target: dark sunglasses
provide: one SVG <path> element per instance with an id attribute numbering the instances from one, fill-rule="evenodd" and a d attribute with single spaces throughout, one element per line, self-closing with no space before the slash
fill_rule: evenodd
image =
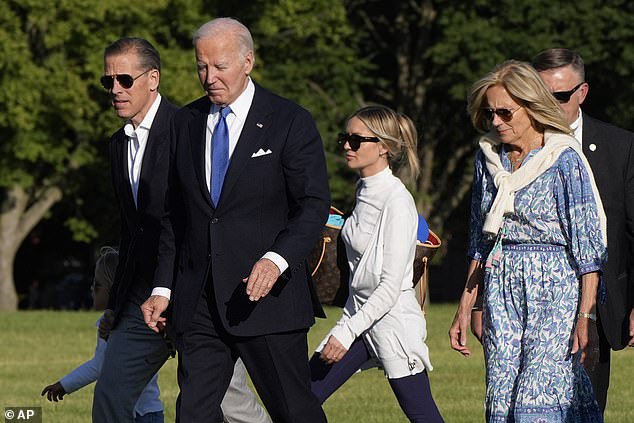
<path id="1" fill-rule="evenodd" d="M 148 69 L 139 75 L 133 78 L 130 74 L 109 75 L 105 75 L 100 78 L 100 81 L 103 87 L 107 90 L 111 90 L 114 86 L 114 82 L 115 78 L 118 81 L 122 88 L 127 89 L 131 88 L 133 85 L 135 80 L 152 70 L 153 69 Z"/>
<path id="2" fill-rule="evenodd" d="M 557 100 L 561 103 L 563 104 L 568 102 L 573 94 L 585 83 L 581 82 L 572 89 L 568 91 L 561 91 L 553 92 L 552 94 L 555 98 Z"/>
<path id="3" fill-rule="evenodd" d="M 341 147 L 343 147 L 347 141 L 352 151 L 357 151 L 360 147 L 362 142 L 373 142 L 375 143 L 380 142 L 380 139 L 376 137 L 366 137 L 355 134 L 350 134 L 340 133 L 338 136 L 338 142 Z"/>
<path id="4" fill-rule="evenodd" d="M 490 108 L 483 108 L 481 109 L 485 118 L 491 121 L 493 120 L 494 114 L 500 117 L 501 121 L 508 122 L 513 118 L 513 114 L 521 108 L 519 107 L 513 110 L 505 108 L 496 108 L 498 109 Z"/>

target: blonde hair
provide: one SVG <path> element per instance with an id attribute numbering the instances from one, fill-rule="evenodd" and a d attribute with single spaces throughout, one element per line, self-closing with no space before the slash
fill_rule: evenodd
<path id="1" fill-rule="evenodd" d="M 117 249 L 107 246 L 105 246 L 100 249 L 100 255 L 95 264 L 94 279 L 93 284 L 95 289 L 104 289 L 110 291 L 113 284 L 116 271 L 119 261 L 119 255 Z"/>
<path id="2" fill-rule="evenodd" d="M 407 182 L 414 182 L 418 176 L 420 167 L 417 152 L 418 135 L 413 121 L 404 114 L 396 112 L 386 106 L 378 105 L 370 105 L 362 108 L 352 114 L 348 119 L 355 117 L 362 121 L 373 135 L 379 138 L 388 151 L 388 164 L 398 177 Z"/>
<path id="3" fill-rule="evenodd" d="M 470 115 L 473 126 L 479 131 L 484 133 L 492 130 L 492 121 L 487 118 L 482 109 L 488 107 L 486 93 L 489 88 L 496 86 L 502 86 L 517 103 L 525 109 L 535 128 L 538 132 L 543 132 L 547 129 L 557 132 L 570 134 L 571 130 L 556 99 L 551 94 L 534 68 L 528 63 L 515 60 L 509 60 L 497 65 L 494 69 L 473 85 L 469 95 L 467 109 Z"/>

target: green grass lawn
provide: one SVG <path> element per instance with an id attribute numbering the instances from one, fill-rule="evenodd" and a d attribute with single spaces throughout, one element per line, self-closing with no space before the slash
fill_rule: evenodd
<path id="1" fill-rule="evenodd" d="M 43 312 L 0 313 L 0 408 L 18 406 L 42 406 L 44 423 L 58 423 L 89 422 L 93 389 L 92 385 L 74 393 L 58 403 L 50 403 L 39 396 L 43 387 L 54 382 L 78 365 L 93 355 L 96 339 L 94 323 L 100 314 L 94 312 Z M 430 373 L 433 394 L 443 416 L 448 423 L 483 421 L 484 373 L 482 351 L 471 337 L 474 353 L 468 360 L 449 348 L 447 333 L 455 308 L 453 304 L 433 304 L 427 308 L 429 344 L 434 371 Z M 360 418 L 364 423 L 407 422 L 396 401 L 381 371 L 369 370 L 355 375 L 324 404 L 330 423 L 354 422 Z M 634 375 L 634 349 L 613 353 L 611 386 L 605 419 L 607 423 L 634 423 L 634 385 L 631 380 Z M 160 372 L 160 384 L 167 422 L 174 421 L 174 405 L 178 390 L 176 382 L 176 360 L 169 360 Z M 319 321 L 308 335 L 311 349 L 319 342 L 340 314 L 339 309 L 329 308 L 329 319 Z"/>

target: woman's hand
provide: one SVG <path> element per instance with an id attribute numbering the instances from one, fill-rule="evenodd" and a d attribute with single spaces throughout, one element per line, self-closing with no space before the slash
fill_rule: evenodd
<path id="1" fill-rule="evenodd" d="M 453 349 L 459 352 L 466 357 L 470 356 L 471 353 L 467 345 L 467 335 L 470 329 L 470 325 L 471 315 L 469 309 L 465 312 L 461 306 L 459 306 L 449 331 L 449 335 L 451 346 Z"/>
<path id="2" fill-rule="evenodd" d="M 587 371 L 592 371 L 599 359 L 599 340 L 596 322 L 585 317 L 578 316 L 573 337 L 572 355 L 581 350 L 581 355 L 580 362 L 583 364 Z"/>
<path id="3" fill-rule="evenodd" d="M 596 323 L 596 294 L 599 284 L 599 276 L 597 272 L 591 272 L 581 275 L 581 297 L 579 307 L 580 314 L 577 317 L 573 338 L 572 355 L 581 350 L 581 362 L 588 371 L 592 371 L 599 359 L 600 352 L 598 334 Z M 588 317 L 594 315 L 593 321 Z"/>
<path id="4" fill-rule="evenodd" d="M 467 345 L 467 339 L 470 328 L 471 320 L 471 312 L 477 298 L 478 292 L 478 288 L 483 283 L 484 277 L 484 268 L 482 263 L 473 259 L 469 266 L 465 288 L 462 294 L 457 311 L 449 331 L 450 344 L 453 349 L 468 357 L 471 353 Z"/>
<path id="5" fill-rule="evenodd" d="M 321 352 L 321 359 L 328 364 L 331 365 L 341 360 L 348 350 L 333 336 L 331 335 L 328 340 Z"/>

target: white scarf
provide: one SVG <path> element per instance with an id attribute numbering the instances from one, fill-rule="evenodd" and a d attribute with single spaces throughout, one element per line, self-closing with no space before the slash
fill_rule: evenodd
<path id="1" fill-rule="evenodd" d="M 606 218 L 601 200 L 594 179 L 592 171 L 577 141 L 570 135 L 545 130 L 544 137 L 544 147 L 533 156 L 528 162 L 512 173 L 505 170 L 501 162 L 498 150 L 501 141 L 494 132 L 490 132 L 481 137 L 479 144 L 485 156 L 487 169 L 491 175 L 498 190 L 492 206 L 486 217 L 482 232 L 496 236 L 502 224 L 504 215 L 508 213 L 514 213 L 514 198 L 517 191 L 531 183 L 553 165 L 563 151 L 568 148 L 575 150 L 579 156 L 589 175 L 598 213 L 604 246 L 607 247 L 607 241 Z"/>

